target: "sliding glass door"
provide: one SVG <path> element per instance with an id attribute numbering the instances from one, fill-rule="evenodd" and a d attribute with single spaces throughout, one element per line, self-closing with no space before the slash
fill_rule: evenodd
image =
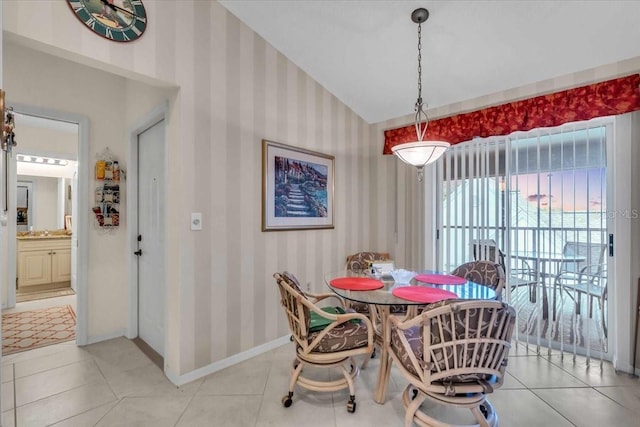
<path id="1" fill-rule="evenodd" d="M 469 260 L 490 259 L 502 265 L 507 279 L 505 297 L 518 311 L 517 339 L 538 349 L 542 346 L 580 354 L 606 356 L 608 349 L 608 289 L 612 282 L 608 280 L 606 248 L 607 240 L 606 193 L 607 169 L 606 142 L 611 133 L 612 120 L 597 120 L 554 128 L 520 132 L 504 137 L 478 139 L 453 146 L 447 153 L 439 171 L 440 193 L 438 256 L 439 268 L 447 272 Z"/>

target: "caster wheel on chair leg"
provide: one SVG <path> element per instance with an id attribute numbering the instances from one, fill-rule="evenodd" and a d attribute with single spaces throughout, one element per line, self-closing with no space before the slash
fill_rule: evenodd
<path id="1" fill-rule="evenodd" d="M 283 397 L 281 401 L 284 407 L 287 408 L 291 406 L 292 404 L 292 393 L 289 394 Z"/>
<path id="2" fill-rule="evenodd" d="M 356 410 L 357 405 L 356 404 L 355 400 L 355 396 L 350 396 L 350 398 L 347 404 L 347 411 L 350 413 L 354 413 Z"/>
<path id="3" fill-rule="evenodd" d="M 485 405 L 480 405 L 479 408 L 480 411 L 485 418 L 487 418 L 489 414 L 488 409 Z"/>
<path id="4" fill-rule="evenodd" d="M 376 357 L 376 349 L 374 348 L 372 352 L 370 358 L 371 356 L 371 360 L 372 359 Z"/>

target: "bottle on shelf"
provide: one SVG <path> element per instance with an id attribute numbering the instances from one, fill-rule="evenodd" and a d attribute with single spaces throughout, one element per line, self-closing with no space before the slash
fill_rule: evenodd
<path id="1" fill-rule="evenodd" d="M 113 181 L 118 182 L 120 179 L 120 172 L 119 165 L 118 161 L 113 161 L 112 169 L 114 170 L 112 171 L 113 177 Z"/>
<path id="2" fill-rule="evenodd" d="M 96 163 L 96 168 L 95 172 L 97 181 L 98 180 L 103 180 L 105 179 L 105 175 L 106 163 L 104 160 L 98 160 Z"/>
<path id="3" fill-rule="evenodd" d="M 113 178 L 113 163 L 110 161 L 106 161 L 105 164 L 105 170 L 104 179 L 107 180 L 112 180 Z"/>

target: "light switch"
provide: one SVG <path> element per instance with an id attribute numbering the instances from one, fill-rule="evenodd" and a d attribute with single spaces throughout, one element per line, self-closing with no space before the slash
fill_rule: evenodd
<path id="1" fill-rule="evenodd" d="M 202 230 L 202 215 L 201 213 L 197 213 L 193 212 L 195 213 L 191 213 L 191 230 Z"/>

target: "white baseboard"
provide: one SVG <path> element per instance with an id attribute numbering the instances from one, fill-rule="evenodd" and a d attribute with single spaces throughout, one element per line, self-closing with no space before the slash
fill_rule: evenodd
<path id="1" fill-rule="evenodd" d="M 87 340 L 87 345 L 96 343 L 108 340 L 125 336 L 125 329 L 121 329 L 108 334 L 97 336 L 89 336 Z"/>
<path id="2" fill-rule="evenodd" d="M 167 367 L 165 367 L 165 374 L 170 381 L 176 386 L 180 386 L 236 364 L 274 349 L 286 344 L 290 342 L 290 334 L 237 354 L 225 359 L 218 361 L 182 375 L 179 375 Z"/>

